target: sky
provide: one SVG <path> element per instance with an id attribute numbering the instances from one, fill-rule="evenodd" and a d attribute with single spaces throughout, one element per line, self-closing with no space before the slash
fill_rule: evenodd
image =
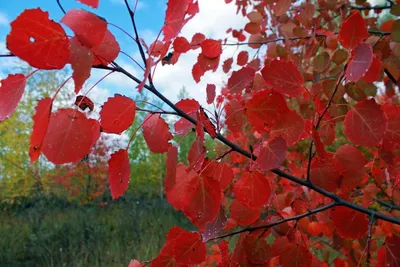
<path id="1" fill-rule="evenodd" d="M 157 66 L 154 78 L 155 87 L 175 103 L 178 99 L 177 95 L 184 86 L 191 97 L 199 101 L 202 105 L 206 106 L 206 83 L 214 83 L 219 91 L 229 77 L 220 68 L 215 73 L 207 72 L 202 78 L 200 83 L 196 84 L 192 77 L 191 70 L 196 61 L 199 50 L 195 50 L 182 55 L 176 65 Z M 200 13 L 185 25 L 180 35 L 190 40 L 193 35 L 198 32 L 205 34 L 207 38 L 222 39 L 230 36 L 225 31 L 230 28 L 239 29 L 243 27 L 248 20 L 240 15 L 236 15 L 236 6 L 232 4 L 225 4 L 225 0 L 199 0 Z M 51 19 L 59 22 L 63 15 L 55 0 L 30 0 L 28 1 L 0 1 L 0 53 L 7 53 L 5 41 L 10 29 L 9 25 L 24 9 L 40 7 L 43 11 L 48 11 Z M 139 2 L 136 14 L 136 20 L 139 31 L 139 35 L 149 45 L 155 40 L 164 22 L 167 0 L 147 0 Z M 123 0 L 100 0 L 99 9 L 93 9 L 74 0 L 60 0 L 66 10 L 73 8 L 83 8 L 105 18 L 110 23 L 117 25 L 133 35 L 133 29 Z M 101 82 L 88 96 L 97 103 L 101 104 L 109 97 L 116 93 L 122 94 L 131 97 L 137 96 L 136 84 L 121 74 L 116 73 L 111 75 Z M 120 49 L 141 63 L 141 60 L 136 46 L 128 36 L 113 26 L 107 26 L 115 36 L 121 47 Z M 15 72 L 12 68 L 23 64 L 19 60 L 10 58 L 0 58 L 0 78 L 4 78 L 7 74 Z M 121 53 L 115 61 L 136 76 L 142 78 L 143 72 L 126 56 Z M 92 70 L 91 76 L 84 86 L 83 93 L 107 73 L 102 70 Z M 226 47 L 221 58 L 221 63 L 225 59 L 236 55 L 239 51 L 234 47 Z M 130 4 L 134 5 L 135 1 L 129 0 Z"/>

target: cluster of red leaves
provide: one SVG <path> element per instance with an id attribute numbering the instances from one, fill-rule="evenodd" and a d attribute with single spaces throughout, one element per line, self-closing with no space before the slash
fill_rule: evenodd
<path id="1" fill-rule="evenodd" d="M 137 89 L 151 88 L 152 68 L 160 62 L 173 65 L 178 62 L 179 56 L 192 50 L 200 50 L 192 71 L 193 79 L 198 83 L 207 71 L 216 71 L 220 66 L 229 77 L 219 96 L 215 84 L 206 84 L 207 104 L 216 104 L 215 115 L 207 111 L 195 99 L 181 99 L 171 107 L 189 116 L 175 122 L 172 134 L 164 117 L 152 112 L 143 121 L 143 135 L 151 152 L 167 154 L 164 186 L 166 198 L 174 208 L 183 212 L 197 228 L 199 232 L 188 232 L 177 227 L 170 229 L 166 243 L 157 257 L 151 261 L 151 266 L 326 266 L 333 247 L 344 256 L 335 259 L 334 266 L 354 266 L 361 261 L 366 249 L 376 266 L 398 266 L 400 261 L 398 248 L 400 228 L 385 221 L 377 222 L 347 205 L 311 212 L 333 200 L 311 190 L 316 187 L 328 197 L 331 192 L 364 208 L 374 207 L 374 200 L 383 196 L 393 203 L 400 200 L 400 146 L 399 99 L 395 90 L 400 76 L 399 43 L 399 20 L 383 24 L 381 28 L 390 30 L 379 37 L 370 34 L 370 29 L 376 29 L 376 21 L 356 8 L 349 6 L 347 2 L 318 1 L 318 6 L 308 2 L 296 6 L 289 0 L 255 2 L 251 7 L 247 1 L 235 1 L 238 9 L 249 21 L 241 30 L 230 29 L 226 32 L 241 42 L 248 40 L 248 48 L 220 63 L 226 41 L 207 38 L 203 33 L 196 33 L 190 40 L 178 35 L 185 24 L 200 11 L 196 0 L 168 0 L 162 39 L 147 46 L 143 40 L 135 40 L 146 49 L 144 75 Z M 67 12 L 61 20 L 75 35 L 69 39 L 61 25 L 48 18 L 48 13 L 38 9 L 25 10 L 12 24 L 7 40 L 8 50 L 38 69 L 60 69 L 71 63 L 76 95 L 80 92 L 94 65 L 109 65 L 119 54 L 119 45 L 103 19 L 88 11 L 75 9 Z M 37 104 L 29 151 L 32 162 L 42 153 L 54 164 L 79 162 L 88 154 L 103 132 L 120 135 L 132 125 L 136 112 L 136 103 L 128 97 L 117 95 L 110 97 L 101 108 L 99 121 L 88 118 L 85 109 L 94 110 L 94 102 L 81 94 L 76 99 L 74 108 L 62 108 L 52 112 L 54 97 L 41 99 Z M 127 149 L 121 149 L 111 155 L 108 164 L 110 190 L 114 199 L 121 197 L 129 186 L 130 166 Z M 2 80 L 0 90 L 0 122 L 11 116 L 23 94 L 27 77 L 18 73 Z M 178 161 L 178 146 L 171 141 L 174 135 L 185 136 L 192 129 L 196 136 L 187 156 L 188 165 Z M 215 159 L 206 158 L 205 133 L 228 144 L 232 150 Z M 309 186 L 299 186 L 272 173 L 281 166 Z M 232 251 L 225 240 L 206 248 L 206 242 L 218 239 L 219 235 L 229 236 L 241 234 Z M 260 48 L 264 44 L 268 45 L 265 57 L 251 57 L 248 50 Z M 228 142 L 244 148 L 250 147 L 250 154 L 243 153 Z M 375 82 L 383 82 L 384 92 L 377 93 Z M 81 0 L 87 5 L 98 7 L 98 1 Z M 333 16 L 342 16 L 339 30 Z M 235 227 L 249 227 L 244 231 L 232 232 Z M 378 238 L 385 238 L 385 244 L 378 248 Z M 132 261 L 130 266 L 141 266 L 140 262 Z M 395 14 L 399 4 L 392 4 Z M 364 3 L 363 9 L 373 8 Z M 383 78 L 384 69 L 387 74 L 389 78 Z M 388 215 L 399 215 L 394 210 Z"/>

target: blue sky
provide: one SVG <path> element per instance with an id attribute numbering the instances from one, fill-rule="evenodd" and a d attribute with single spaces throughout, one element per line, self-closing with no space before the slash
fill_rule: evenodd
<path id="1" fill-rule="evenodd" d="M 192 67 L 195 63 L 199 51 L 191 51 L 181 57 L 176 65 L 157 66 L 154 79 L 157 88 L 173 101 L 177 101 L 177 95 L 180 89 L 184 86 L 192 97 L 196 98 L 200 103 L 205 104 L 206 96 L 205 90 L 207 82 L 217 84 L 217 91 L 223 86 L 228 77 L 219 70 L 214 73 L 207 73 L 197 85 L 194 81 L 191 74 Z M 201 32 L 209 38 L 222 39 L 227 37 L 226 30 L 231 27 L 237 29 L 244 27 L 247 19 L 236 15 L 236 7 L 232 4 L 226 5 L 224 0 L 199 0 L 200 13 L 185 26 L 181 34 L 190 40 L 194 33 Z M 51 19 L 59 22 L 63 15 L 55 0 L 45 0 L 11 1 L 1 0 L 0 9 L 0 53 L 5 53 L 5 39 L 10 29 L 9 23 L 17 17 L 24 9 L 40 7 L 43 11 L 48 11 Z M 149 44 L 154 41 L 164 22 L 167 0 L 147 0 L 139 2 L 136 17 L 140 36 Z M 100 0 L 100 5 L 98 9 L 93 9 L 74 0 L 60 0 L 66 10 L 73 8 L 83 8 L 104 17 L 108 22 L 118 25 L 130 33 L 133 32 L 131 22 L 124 4 L 123 0 Z M 115 93 L 119 93 L 133 97 L 137 94 L 136 85 L 120 74 L 112 74 L 97 86 L 89 95 L 98 103 L 104 102 L 107 98 Z M 141 62 L 136 46 L 126 35 L 114 27 L 109 26 L 121 46 L 121 50 L 127 53 L 139 62 Z M 140 79 L 143 74 L 141 70 L 135 66 L 129 58 L 120 53 L 116 61 Z M 9 67 L 19 63 L 8 59 L 0 59 L 0 77 L 3 78 L 7 74 L 14 71 Z M 83 92 L 103 76 L 106 72 L 93 69 L 91 77 L 85 85 Z M 233 56 L 237 53 L 236 48 L 226 48 L 221 60 Z M 129 1 L 133 7 L 134 1 Z"/>

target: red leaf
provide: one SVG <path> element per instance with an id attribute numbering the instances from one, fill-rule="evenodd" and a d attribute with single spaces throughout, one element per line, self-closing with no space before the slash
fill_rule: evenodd
<path id="1" fill-rule="evenodd" d="M 357 239 L 362 237 L 366 235 L 368 231 L 368 220 L 366 217 L 366 215 L 352 209 L 342 206 L 332 208 L 331 213 L 332 222 L 336 229 L 338 233 L 342 238 L 346 238 Z"/>
<path id="2" fill-rule="evenodd" d="M 272 136 L 282 136 L 286 141 L 286 143 L 289 147 L 300 139 L 305 127 L 304 119 L 295 111 L 289 110 L 279 116 L 278 119 L 272 127 L 270 132 Z"/>
<path id="3" fill-rule="evenodd" d="M 138 88 L 139 93 L 141 93 L 143 88 L 144 88 L 146 82 L 151 72 L 151 67 L 154 65 L 154 61 L 152 57 L 150 57 L 146 59 L 146 67 L 143 78 L 141 82 L 136 88 Z"/>
<path id="4" fill-rule="evenodd" d="M 235 99 L 230 100 L 225 107 L 226 113 L 226 119 L 225 123 L 230 131 L 233 133 L 237 134 L 241 132 L 245 119 L 244 112 L 244 106 Z"/>
<path id="5" fill-rule="evenodd" d="M 101 43 L 98 45 L 92 48 L 92 51 L 94 55 L 94 58 L 93 65 L 107 65 L 111 62 L 116 59 L 119 53 L 120 49 L 119 43 L 117 41 L 112 33 L 107 29 L 105 33 L 104 37 Z"/>
<path id="6" fill-rule="evenodd" d="M 236 199 L 234 199 L 230 207 L 230 212 L 231 218 L 235 220 L 240 226 L 246 226 L 251 224 L 255 222 L 260 216 L 260 208 L 251 208 L 244 206 L 241 202 Z"/>
<path id="7" fill-rule="evenodd" d="M 323 158 L 315 157 L 311 165 L 310 176 L 310 181 L 314 184 L 328 191 L 334 191 L 339 188 L 339 176 L 340 174 L 333 162 L 333 156 L 330 154 L 328 154 L 328 158 Z"/>
<path id="8" fill-rule="evenodd" d="M 363 168 L 356 171 L 352 170 L 346 170 L 341 174 L 340 187 L 342 192 L 347 192 L 351 191 L 362 184 L 367 178 L 365 168 Z"/>
<path id="9" fill-rule="evenodd" d="M 204 75 L 205 71 L 200 65 L 201 64 L 197 63 L 193 65 L 192 72 L 193 79 L 197 82 L 195 83 L 199 83 L 202 76 Z"/>
<path id="10" fill-rule="evenodd" d="M 168 124 L 166 123 L 164 119 L 160 117 L 160 114 L 149 114 L 145 119 L 143 126 L 143 135 L 145 139 L 146 143 L 151 151 L 155 153 L 162 153 L 167 152 L 171 145 L 169 142 L 173 137 L 169 130 Z"/>
<path id="11" fill-rule="evenodd" d="M 315 127 L 312 127 L 312 139 L 314 143 L 316 150 L 316 151 L 320 158 L 324 158 L 327 157 L 327 153 L 325 150 L 324 145 L 321 141 L 319 134 L 319 133 Z"/>
<path id="12" fill-rule="evenodd" d="M 94 104 L 92 100 L 85 96 L 80 95 L 76 97 L 75 104 L 77 106 L 82 110 L 86 110 L 86 108 L 89 108 L 90 111 L 93 111 L 94 107 Z"/>
<path id="13" fill-rule="evenodd" d="M 383 245 L 379 250 L 378 253 L 378 262 L 377 267 L 382 267 L 391 266 L 396 267 L 400 266 L 400 239 L 398 236 L 394 235 L 392 236 L 387 236 Z"/>
<path id="14" fill-rule="evenodd" d="M 190 45 L 193 46 L 200 46 L 201 44 L 206 38 L 203 33 L 197 33 L 193 35 Z"/>
<path id="15" fill-rule="evenodd" d="M 272 90 L 266 90 L 260 92 L 256 94 L 247 102 L 245 106 L 246 114 L 250 122 L 256 130 L 260 132 L 264 132 L 268 129 L 275 123 L 278 118 L 277 114 L 287 113 L 288 109 L 286 102 L 282 95 Z"/>
<path id="16" fill-rule="evenodd" d="M 275 16 L 281 16 L 285 14 L 289 9 L 291 4 L 291 0 L 280 0 L 276 2 L 273 8 L 273 9 Z"/>
<path id="17" fill-rule="evenodd" d="M 80 2 L 86 5 L 90 6 L 94 8 L 98 8 L 99 2 L 99 0 L 77 0 Z"/>
<path id="18" fill-rule="evenodd" d="M 216 86 L 213 84 L 207 84 L 206 90 L 207 96 L 207 102 L 208 104 L 212 104 L 215 98 L 216 92 Z"/>
<path id="19" fill-rule="evenodd" d="M 207 131 L 209 133 L 210 137 L 214 139 L 215 138 L 217 137 L 217 134 L 215 126 L 213 125 L 202 107 L 200 107 L 200 110 L 198 116 L 198 123 L 201 123 Z"/>
<path id="20" fill-rule="evenodd" d="M 38 103 L 36 107 L 36 114 L 32 117 L 33 121 L 33 126 L 32 133 L 30 138 L 30 142 L 29 153 L 31 163 L 35 162 L 39 157 L 42 149 L 42 145 L 48 129 L 49 122 L 53 100 L 49 97 L 41 99 Z"/>
<path id="21" fill-rule="evenodd" d="M 248 58 L 249 56 L 247 51 L 242 51 L 238 54 L 237 59 L 237 63 L 239 66 L 243 66 L 247 64 L 248 60 Z"/>
<path id="22" fill-rule="evenodd" d="M 220 182 L 221 190 L 224 190 L 231 182 L 233 178 L 233 173 L 232 169 L 228 163 L 218 162 L 213 162 L 215 161 L 211 162 L 206 162 L 206 167 L 202 170 L 202 174 L 211 177 Z"/>
<path id="23" fill-rule="evenodd" d="M 244 240 L 243 243 L 244 249 L 246 253 L 247 257 L 249 261 L 255 264 L 264 264 L 268 262 L 272 257 L 273 259 L 273 255 L 271 255 L 271 249 L 266 240 L 256 235 L 247 235 Z"/>
<path id="24" fill-rule="evenodd" d="M 88 48 L 93 48 L 101 44 L 105 36 L 107 29 L 107 22 L 102 18 L 90 12 L 84 10 L 78 9 L 70 9 L 64 16 L 60 21 L 70 28 L 81 43 Z"/>
<path id="25" fill-rule="evenodd" d="M 9 74 L 6 78 L 0 81 L 0 122 L 5 120 L 9 118 L 13 113 L 17 107 L 20 100 L 24 92 L 26 84 L 26 77 L 22 74 Z"/>
<path id="26" fill-rule="evenodd" d="M 388 119 L 388 126 L 383 138 L 383 142 L 387 148 L 393 148 L 397 145 L 400 144 L 400 107 L 399 107 L 394 104 L 385 104 L 384 106 L 383 104 L 383 109 Z"/>
<path id="27" fill-rule="evenodd" d="M 281 137 L 276 137 L 276 138 L 272 140 L 262 144 L 260 151 L 260 153 L 256 161 L 257 161 L 259 167 L 263 170 L 268 170 L 276 168 L 280 166 L 283 161 L 286 157 L 286 151 L 287 149 L 285 140 Z"/>
<path id="28" fill-rule="evenodd" d="M 349 63 L 346 70 L 345 77 L 348 81 L 352 82 L 356 82 L 360 79 L 366 74 L 372 63 L 373 55 L 372 48 L 370 44 L 364 43 L 360 43 L 353 51 L 353 55 Z"/>
<path id="29" fill-rule="evenodd" d="M 369 100 L 365 100 L 356 104 L 346 115 L 344 122 L 344 132 L 351 141 L 357 145 L 371 147 L 378 145 L 381 141 L 387 128 L 388 120 L 386 116 L 379 105 L 375 102 L 374 98 Z"/>
<path id="30" fill-rule="evenodd" d="M 67 36 L 61 25 L 49 19 L 49 14 L 38 8 L 36 9 L 28 9 L 23 12 L 10 24 L 11 28 L 11 32 L 7 37 L 7 47 L 12 53 L 28 63 L 33 67 L 41 69 L 62 69 L 68 61 L 70 52 L 69 47 L 69 41 Z"/>
<path id="31" fill-rule="evenodd" d="M 215 58 L 219 57 L 222 53 L 222 47 L 221 42 L 214 40 L 210 39 L 206 39 L 201 43 L 202 53 L 205 56 L 209 58 Z"/>
<path id="32" fill-rule="evenodd" d="M 362 169 L 368 161 L 366 159 L 360 150 L 354 147 L 347 144 L 345 144 L 337 149 L 335 153 L 335 157 L 338 161 L 342 168 L 351 171 L 358 171 Z"/>
<path id="33" fill-rule="evenodd" d="M 169 191 L 170 190 L 174 187 L 176 180 L 176 172 L 178 161 L 178 152 L 177 147 L 173 146 L 171 146 L 168 151 L 167 153 L 166 164 L 166 176 L 164 182 L 164 187 L 165 191 Z"/>
<path id="34" fill-rule="evenodd" d="M 183 99 L 178 102 L 175 105 L 190 116 L 194 118 L 196 118 L 195 114 L 196 114 L 200 107 L 200 105 L 196 100 L 192 99 Z M 183 118 L 181 118 L 174 124 L 175 134 L 180 135 L 185 134 L 190 128 L 194 126 L 192 123 Z"/>
<path id="35" fill-rule="evenodd" d="M 285 247 L 285 248 L 280 254 L 280 262 L 282 266 L 283 267 L 306 267 L 311 266 L 312 262 L 312 255 L 308 249 L 304 246 L 297 244 L 290 244 Z"/>
<path id="36" fill-rule="evenodd" d="M 233 62 L 233 58 L 229 58 L 225 60 L 223 64 L 223 69 L 224 73 L 228 73 L 230 70 Z"/>
<path id="37" fill-rule="evenodd" d="M 78 94 L 85 82 L 90 77 L 92 65 L 94 58 L 92 51 L 86 47 L 82 45 L 76 37 L 73 37 L 70 41 L 71 54 L 70 55 L 70 61 L 73 71 L 73 75 L 72 75 L 75 85 L 75 93 Z"/>
<path id="38" fill-rule="evenodd" d="M 181 30 L 184 25 L 199 11 L 195 7 L 197 6 L 193 3 L 193 0 L 169 0 L 167 4 L 167 8 L 165 17 L 165 21 L 164 25 L 162 29 L 164 34 L 164 42 L 167 42 L 176 37 Z M 185 19 L 186 14 L 189 14 L 189 17 Z"/>
<path id="39" fill-rule="evenodd" d="M 244 67 L 237 71 L 233 71 L 231 76 L 228 80 L 228 89 L 229 89 L 231 93 L 241 93 L 242 90 L 251 85 L 252 82 L 256 71 L 252 68 L 248 67 Z"/>
<path id="40" fill-rule="evenodd" d="M 183 201 L 183 197 L 184 197 L 183 193 L 188 183 L 192 178 L 197 176 L 197 172 L 191 171 L 187 172 L 186 170 L 186 166 L 181 163 L 179 163 L 176 169 L 175 175 L 174 184 L 172 184 L 172 179 L 164 181 L 165 189 L 165 193 L 167 197 L 168 202 L 177 210 L 181 210 L 182 209 Z"/>
<path id="41" fill-rule="evenodd" d="M 204 261 L 205 261 L 206 257 L 206 245 L 202 240 L 200 234 L 196 233 L 192 233 L 184 230 L 182 230 L 180 234 L 176 238 L 174 246 L 174 257 L 179 264 L 190 265 L 194 265 L 199 264 Z"/>
<path id="42" fill-rule="evenodd" d="M 185 188 L 184 192 L 180 194 L 184 194 L 183 201 L 183 205 L 182 209 L 184 213 L 190 220 L 194 224 L 201 230 L 205 227 L 206 223 L 211 222 L 215 219 L 218 214 L 221 202 L 221 191 L 219 182 L 215 180 L 211 177 L 205 176 L 195 176 L 190 179 Z"/>
<path id="43" fill-rule="evenodd" d="M 134 101 L 128 97 L 117 94 L 115 94 L 114 97 L 110 97 L 104 104 L 100 113 L 101 123 L 101 127 L 104 132 L 111 133 L 120 134 L 131 126 L 134 120 L 136 112 L 136 105 Z"/>
<path id="44" fill-rule="evenodd" d="M 125 149 L 121 149 L 116 152 L 112 154 L 110 160 L 108 161 L 109 169 L 108 167 L 109 178 L 109 182 L 111 194 L 113 199 L 116 199 L 120 197 L 124 194 L 128 187 L 131 173 L 130 169 L 130 165 L 128 153 Z"/>
<path id="45" fill-rule="evenodd" d="M 361 13 L 357 11 L 348 17 L 343 23 L 340 29 L 339 34 L 339 40 L 342 46 L 348 49 L 351 49 L 357 46 L 361 42 L 369 36 L 367 29 L 365 20 L 362 18 Z"/>
<path id="46" fill-rule="evenodd" d="M 270 185 L 268 180 L 261 172 L 257 171 L 251 172 L 244 172 L 241 178 L 234 186 L 234 192 L 237 199 L 243 204 L 248 207 L 253 208 L 258 208 L 263 206 L 268 203 L 271 194 L 271 190 Z"/>
<path id="47" fill-rule="evenodd" d="M 59 109 L 56 113 L 52 113 L 50 119 L 46 136 L 44 140 L 42 149 L 44 154 L 48 160 L 55 164 L 59 164 L 76 162 L 82 160 L 84 156 L 88 154 L 90 150 L 99 137 L 100 125 L 96 120 L 86 118 L 85 114 L 73 109 Z"/>
<path id="48" fill-rule="evenodd" d="M 371 83 L 377 81 L 381 73 L 382 63 L 377 57 L 373 57 L 372 63 L 369 68 L 367 72 L 365 74 L 361 79 L 369 83 Z"/>
<path id="49" fill-rule="evenodd" d="M 304 90 L 304 79 L 299 70 L 297 66 L 290 61 L 280 60 L 274 59 L 266 66 L 260 71 L 266 83 L 272 85 L 275 91 L 284 94 L 291 96 L 297 96 L 301 94 Z"/>
<path id="50" fill-rule="evenodd" d="M 185 53 L 191 49 L 191 45 L 190 44 L 187 40 L 186 38 L 182 37 L 176 37 L 173 43 L 174 51 L 180 53 Z"/>

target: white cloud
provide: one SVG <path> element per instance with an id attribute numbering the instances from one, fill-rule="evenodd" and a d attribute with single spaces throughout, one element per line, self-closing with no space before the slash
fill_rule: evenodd
<path id="1" fill-rule="evenodd" d="M 2 12 L 0 12 L 0 25 L 8 25 L 10 22 L 6 13 Z"/>

